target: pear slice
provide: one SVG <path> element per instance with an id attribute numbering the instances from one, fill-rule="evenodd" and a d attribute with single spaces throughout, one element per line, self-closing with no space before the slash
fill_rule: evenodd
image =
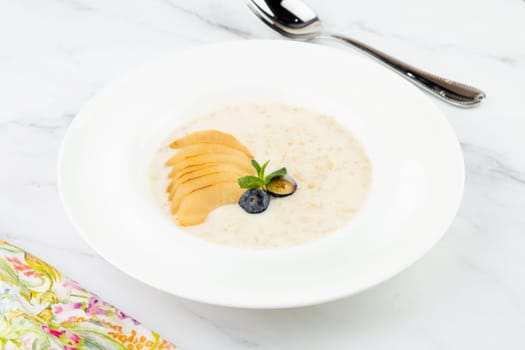
<path id="1" fill-rule="evenodd" d="M 176 177 L 180 173 L 186 170 L 190 170 L 194 167 L 198 167 L 210 163 L 217 163 L 228 164 L 236 166 L 238 169 L 243 170 L 247 173 L 251 173 L 253 168 L 251 164 L 249 159 L 245 157 L 240 157 L 236 155 L 226 154 L 215 154 L 212 153 L 208 154 L 203 154 L 185 159 L 172 166 L 172 169 L 168 176 L 172 178 Z"/>
<path id="2" fill-rule="evenodd" d="M 172 181 L 168 187 L 167 190 L 170 194 L 169 198 L 172 199 L 175 191 L 177 191 L 180 185 L 187 182 L 192 180 L 198 178 L 214 173 L 225 172 L 232 173 L 236 174 L 238 178 L 244 176 L 248 175 L 252 175 L 255 173 L 253 168 L 248 171 L 240 169 L 234 165 L 229 164 L 215 163 L 211 163 L 209 164 L 205 164 L 200 167 L 196 168 L 190 168 L 190 171 L 187 171 L 172 179 Z"/>
<path id="3" fill-rule="evenodd" d="M 237 179 L 240 177 L 238 173 L 234 172 L 218 172 L 216 173 L 212 173 L 183 182 L 176 190 L 170 193 L 171 206 L 172 210 L 176 212 L 178 210 L 181 200 L 187 195 L 192 192 L 208 186 L 216 185 L 216 184 L 228 182 L 237 184 Z"/>
<path id="4" fill-rule="evenodd" d="M 208 168 L 218 167 L 219 163 L 209 163 L 203 164 L 198 166 L 185 169 L 174 176 L 167 175 L 171 180 L 171 181 L 166 191 L 171 193 L 175 185 L 182 181 L 185 181 L 191 178 L 203 176 L 211 172 L 215 172 L 213 170 Z M 231 169 L 229 168 L 235 169 L 235 167 L 231 165 L 225 165 L 224 164 L 225 168 Z"/>
<path id="5" fill-rule="evenodd" d="M 181 200 L 177 213 L 177 217 L 178 223 L 182 226 L 187 226 L 199 224 L 204 222 L 210 212 L 215 209 L 224 205 L 237 203 L 245 190 L 240 188 L 236 182 L 225 182 L 202 188 L 192 192 L 187 195 Z M 174 213 L 173 208 L 172 209 L 172 213 Z"/>
<path id="6" fill-rule="evenodd" d="M 250 160 L 244 153 L 232 147 L 220 144 L 202 143 L 198 143 L 190 145 L 184 147 L 173 156 L 166 162 L 166 165 L 173 166 L 182 161 L 189 158 L 204 154 L 227 154 Z"/>
<path id="7" fill-rule="evenodd" d="M 229 134 L 216 130 L 204 130 L 200 131 L 194 132 L 172 142 L 170 145 L 171 148 L 180 148 L 194 144 L 201 143 L 216 144 L 220 144 L 234 148 L 244 153 L 252 160 L 253 156 L 249 150 L 243 145 L 233 136 Z"/>

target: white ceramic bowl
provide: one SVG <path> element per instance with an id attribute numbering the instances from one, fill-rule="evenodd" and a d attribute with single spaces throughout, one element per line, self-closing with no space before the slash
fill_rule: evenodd
<path id="1" fill-rule="evenodd" d="M 138 70 L 104 89 L 85 106 L 72 123 L 63 142 L 59 164 L 59 188 L 66 211 L 83 238 L 103 257 L 126 273 L 154 287 L 185 298 L 220 305 L 256 308 L 280 308 L 320 303 L 356 293 L 387 279 L 416 261 L 440 239 L 454 217 L 461 199 L 464 180 L 464 165 L 459 144 L 450 125 L 428 97 L 404 80 L 374 62 L 344 51 L 317 45 L 285 41 L 254 41 L 231 42 L 192 48 L 163 58 Z M 280 102 L 312 109 L 334 116 L 360 139 L 372 162 L 374 177 L 369 200 L 356 218 L 341 230 L 322 239 L 298 247 L 264 251 L 243 250 L 216 245 L 193 237 L 180 230 L 160 209 L 153 196 L 148 181 L 148 165 L 160 142 L 185 119 L 223 105 L 250 102 Z"/>

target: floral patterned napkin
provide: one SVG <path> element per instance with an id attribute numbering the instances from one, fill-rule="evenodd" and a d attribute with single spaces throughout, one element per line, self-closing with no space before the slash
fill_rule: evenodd
<path id="1" fill-rule="evenodd" d="M 174 345 L 162 338 L 158 334 L 143 327 L 140 323 L 81 287 L 74 281 L 64 276 L 51 266 L 26 252 L 0 240 L 0 350 L 18 349 L 45 350 L 106 350 L 175 349 Z"/>

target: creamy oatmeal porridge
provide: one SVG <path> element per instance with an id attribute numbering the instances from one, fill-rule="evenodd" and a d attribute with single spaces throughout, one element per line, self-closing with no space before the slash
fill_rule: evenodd
<path id="1" fill-rule="evenodd" d="M 164 163 L 178 151 L 168 147 L 172 141 L 192 132 L 207 129 L 215 129 L 231 134 L 250 150 L 256 160 L 263 162 L 270 159 L 269 170 L 286 167 L 289 175 L 297 181 L 298 189 L 293 195 L 271 200 L 267 210 L 259 214 L 248 214 L 236 204 L 222 206 L 212 211 L 202 224 L 180 228 L 196 237 L 220 244 L 244 248 L 263 249 L 294 246 L 320 238 L 338 229 L 350 220 L 365 202 L 371 183 L 372 176 L 370 162 L 358 141 L 332 117 L 303 109 L 279 104 L 266 105 L 245 104 L 225 107 L 195 118 L 174 131 L 165 141 L 153 160 L 150 173 L 154 192 L 167 214 L 171 215 L 166 191 L 170 169 Z"/>

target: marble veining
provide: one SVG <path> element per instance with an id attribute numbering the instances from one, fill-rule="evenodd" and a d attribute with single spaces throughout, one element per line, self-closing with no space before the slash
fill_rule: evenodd
<path id="1" fill-rule="evenodd" d="M 248 32 L 241 29 L 236 28 L 230 25 L 225 25 L 227 24 L 217 22 L 205 17 L 198 12 L 193 11 L 174 2 L 169 0 L 163 0 L 167 5 L 176 10 L 180 12 L 195 18 L 199 20 L 212 27 L 222 30 L 224 30 L 230 33 L 238 36 L 242 38 L 249 38 L 252 34 Z"/>
<path id="2" fill-rule="evenodd" d="M 240 1 L 126 0 L 0 0 L 0 232 L 0 237 L 36 254 L 179 345 L 181 349 L 405 349 L 525 349 L 525 273 L 525 237 L 525 111 L 523 103 L 525 74 L 525 3 L 519 0 L 499 1 L 428 1 L 405 0 L 335 1 L 307 0 L 319 13 L 327 30 L 344 32 L 418 66 L 485 89 L 489 97 L 482 107 L 471 110 L 457 109 L 436 101 L 454 128 L 463 146 L 467 172 L 465 195 L 460 211 L 444 238 L 422 260 L 392 279 L 357 296 L 317 306 L 287 310 L 242 310 L 205 305 L 183 300 L 153 289 L 128 277 L 99 257 L 77 234 L 62 209 L 56 189 L 56 166 L 59 147 L 66 128 L 84 102 L 108 82 L 143 63 L 188 46 L 237 39 L 279 37 L 260 23 Z"/>

